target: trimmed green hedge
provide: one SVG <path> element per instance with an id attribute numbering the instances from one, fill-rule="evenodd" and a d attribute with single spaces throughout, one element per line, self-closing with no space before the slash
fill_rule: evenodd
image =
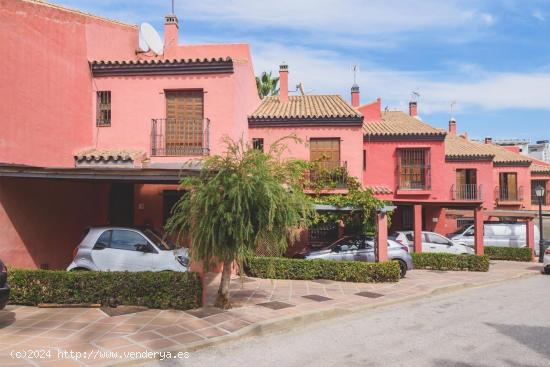
<path id="1" fill-rule="evenodd" d="M 489 256 L 493 260 L 498 260 L 519 261 L 528 262 L 532 261 L 532 250 L 526 247 L 520 248 L 498 247 L 488 246 L 484 248 L 485 254 Z"/>
<path id="2" fill-rule="evenodd" d="M 360 282 L 368 283 L 371 282 L 398 282 L 400 277 L 399 264 L 394 261 L 378 263 L 372 263 L 348 261 L 335 261 L 318 259 L 312 260 L 295 259 L 272 257 L 253 257 L 247 261 L 246 271 L 249 276 L 262 278 L 283 279 L 296 279 L 301 280 L 324 279 L 339 281 Z"/>
<path id="3" fill-rule="evenodd" d="M 489 270 L 489 256 L 485 255 L 481 256 L 477 255 L 459 255 L 440 253 L 412 253 L 413 263 L 413 269 L 420 269 L 443 270 L 464 270 L 486 272 Z"/>
<path id="4" fill-rule="evenodd" d="M 124 305 L 145 306 L 151 308 L 186 310 L 201 307 L 202 288 L 201 279 L 197 273 L 170 272 L 123 272 L 63 271 L 10 269 L 8 273 L 8 282 L 11 288 L 9 304 L 35 305 L 42 303 L 75 304 L 95 303 L 104 305 L 113 303 Z"/>

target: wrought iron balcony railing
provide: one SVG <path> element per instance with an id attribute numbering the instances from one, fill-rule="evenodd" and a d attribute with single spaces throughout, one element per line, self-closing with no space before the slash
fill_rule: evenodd
<path id="1" fill-rule="evenodd" d="M 482 200 L 482 185 L 470 184 L 457 184 L 451 186 L 452 200 L 474 201 L 478 201 Z"/>
<path id="2" fill-rule="evenodd" d="M 151 156 L 196 156 L 207 155 L 210 153 L 209 142 L 209 119 L 195 120 L 186 120 L 170 118 L 161 118 L 157 119 L 152 119 L 151 128 Z"/>
<path id="3" fill-rule="evenodd" d="M 519 202 L 523 200 L 523 187 L 518 187 L 496 186 L 495 189 L 495 198 L 500 202 Z"/>
<path id="4" fill-rule="evenodd" d="M 306 172 L 306 178 L 307 186 L 312 187 L 324 188 L 328 189 L 333 188 L 347 188 L 348 180 L 347 162 L 327 161 L 314 162 L 314 167 L 307 171 Z"/>

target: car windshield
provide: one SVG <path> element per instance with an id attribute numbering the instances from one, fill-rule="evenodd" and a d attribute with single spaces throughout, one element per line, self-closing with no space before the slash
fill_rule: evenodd
<path id="1" fill-rule="evenodd" d="M 147 236 L 147 238 L 150 240 L 161 250 L 165 251 L 174 250 L 175 248 L 174 244 L 169 241 L 168 239 L 164 238 L 164 239 L 154 232 L 151 230 L 147 229 L 142 232 Z"/>
<path id="2" fill-rule="evenodd" d="M 452 235 L 458 235 L 463 233 L 464 231 L 470 227 L 470 225 L 464 225 L 462 226 L 455 231 L 450 234 Z"/>

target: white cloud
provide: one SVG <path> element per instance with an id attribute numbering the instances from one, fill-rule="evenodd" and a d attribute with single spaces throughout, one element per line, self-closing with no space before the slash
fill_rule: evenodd
<path id="1" fill-rule="evenodd" d="M 532 16 L 536 19 L 540 21 L 546 21 L 546 18 L 543 13 L 539 10 L 534 10 L 532 14 Z"/>
<path id="2" fill-rule="evenodd" d="M 427 0 L 422 1 L 410 0 L 302 0 L 298 1 L 294 0 L 227 0 L 222 2 L 214 0 L 186 0 L 177 3 L 183 14 L 187 13 L 195 18 L 213 20 L 217 22 L 234 22 L 238 24 L 282 27 L 293 29 L 355 35 L 368 34 L 392 33 L 433 28 L 454 28 L 474 23 L 493 24 L 494 18 L 489 14 L 480 12 L 473 8 L 469 8 L 462 2 L 455 0 L 451 1 Z"/>
<path id="3" fill-rule="evenodd" d="M 298 47 L 289 47 L 279 44 L 265 44 L 260 43 L 253 50 L 256 72 L 270 70 L 276 73 L 280 62 L 284 60 L 289 64 L 290 90 L 299 82 L 303 82 L 306 90 L 316 94 L 327 93 L 337 93 L 349 99 L 349 92 L 353 79 L 350 66 L 357 63 L 361 65 L 358 76 L 363 102 L 370 101 L 380 96 L 384 106 L 394 107 L 405 109 L 411 93 L 414 89 L 421 94 L 420 109 L 423 113 L 447 112 L 451 101 L 456 101 L 460 110 L 475 108 L 493 110 L 511 108 L 526 108 L 550 110 L 550 72 L 523 73 L 509 72 L 491 72 L 467 63 L 452 72 L 422 72 L 387 69 L 379 65 L 363 63 L 359 60 L 343 57 L 334 51 L 316 50 Z"/>

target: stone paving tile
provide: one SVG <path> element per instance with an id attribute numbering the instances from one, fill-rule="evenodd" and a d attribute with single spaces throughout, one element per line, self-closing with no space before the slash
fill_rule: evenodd
<path id="1" fill-rule="evenodd" d="M 185 345 L 185 344 L 189 344 L 205 339 L 200 335 L 196 334 L 192 332 L 188 332 L 188 333 L 179 334 L 179 335 L 172 336 L 169 338 L 179 343 Z"/>
<path id="2" fill-rule="evenodd" d="M 195 332 L 197 334 L 202 336 L 206 338 L 212 338 L 222 336 L 228 333 L 225 331 L 215 327 L 209 327 L 211 328 L 202 329 Z"/>
<path id="3" fill-rule="evenodd" d="M 155 332 L 163 336 L 168 337 L 170 336 L 180 334 L 189 331 L 187 328 L 178 325 L 175 325 L 171 326 L 158 329 L 155 330 Z"/>
<path id="4" fill-rule="evenodd" d="M 437 288 L 505 279 L 518 274 L 537 273 L 540 268 L 528 270 L 534 264 L 494 262 L 489 273 L 410 271 L 406 278 L 397 283 L 371 284 L 258 279 L 249 278 L 243 283 L 236 277 L 230 290 L 234 304 L 239 307 L 224 311 L 210 307 L 186 312 L 170 310 L 148 310 L 133 314 L 109 317 L 97 309 L 51 309 L 9 305 L 4 311 L 0 311 L 0 366 L 18 365 L 31 365 L 26 360 L 14 361 L 4 353 L 12 349 L 32 346 L 47 345 L 75 351 L 105 350 L 123 352 L 142 352 L 147 350 L 184 350 L 185 346 L 200 343 L 204 340 L 234 333 L 254 323 L 277 320 L 282 317 L 302 315 L 306 313 L 336 308 L 354 311 L 364 307 L 429 292 Z M 55 366 L 72 365 L 87 366 L 106 364 L 110 361 L 82 361 L 61 360 L 34 362 L 34 366 Z M 206 299 L 213 301 L 216 296 L 218 278 L 212 277 L 206 291 Z M 275 310 L 256 305 L 272 301 L 288 303 L 294 306 Z M 379 299 L 355 296 L 360 292 L 366 292 L 384 294 Z M 334 299 L 320 302 L 303 296 L 329 297 Z"/>

